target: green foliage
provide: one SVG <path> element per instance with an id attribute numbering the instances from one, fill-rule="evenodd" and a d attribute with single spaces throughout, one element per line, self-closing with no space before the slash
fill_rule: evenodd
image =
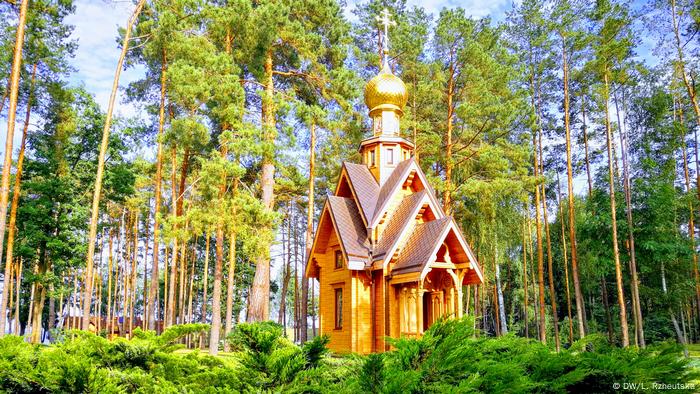
<path id="1" fill-rule="evenodd" d="M 590 336 L 575 342 L 569 350 L 555 353 L 538 342 L 510 335 L 496 338 L 475 335 L 472 319 L 466 318 L 461 320 L 442 320 L 433 325 L 421 339 L 391 339 L 393 351 L 365 356 L 351 355 L 340 358 L 327 355 L 328 337 L 318 337 L 301 346 L 295 345 L 282 336 L 281 326 L 271 322 L 240 324 L 228 338 L 235 352 L 217 357 L 202 355 L 197 351 L 184 353 L 174 352 L 171 344 L 187 335 L 196 334 L 208 327 L 197 324 L 174 326 L 159 337 L 152 332 L 137 331 L 133 340 L 119 339 L 112 341 L 81 331 L 70 332 L 64 342 L 48 347 L 28 344 L 15 335 L 0 338 L 0 390 L 16 392 L 237 392 L 334 393 L 430 393 L 453 392 L 519 393 L 532 392 L 562 393 L 567 392 L 613 392 L 613 382 L 655 383 L 687 383 L 699 377 L 697 370 L 692 369 L 675 344 L 663 343 L 644 350 L 622 349 L 609 345 L 603 336 Z"/>
<path id="2" fill-rule="evenodd" d="M 523 393 L 528 392 L 614 392 L 613 382 L 640 382 L 650 387 L 653 382 L 670 382 L 687 383 L 698 376 L 697 371 L 691 369 L 676 345 L 667 342 L 645 350 L 620 349 L 608 345 L 604 337 L 593 336 L 582 339 L 568 350 L 556 354 L 539 342 L 510 335 L 494 338 L 474 335 L 472 319 L 466 318 L 462 320 L 443 320 L 433 325 L 422 338 L 391 340 L 395 350 L 385 354 L 368 356 L 355 379 L 364 392 L 399 392 L 406 393 L 449 392 Z"/>
<path id="3" fill-rule="evenodd" d="M 375 394 L 380 393 L 384 390 L 384 359 L 382 354 L 370 354 L 363 363 L 359 379 L 359 385 L 364 392 Z"/>

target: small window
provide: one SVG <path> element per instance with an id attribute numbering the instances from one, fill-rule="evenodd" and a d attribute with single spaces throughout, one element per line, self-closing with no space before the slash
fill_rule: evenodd
<path id="1" fill-rule="evenodd" d="M 374 167 L 376 165 L 375 156 L 375 150 L 373 149 L 369 151 L 370 159 L 370 167 Z"/>
<path id="2" fill-rule="evenodd" d="M 335 253 L 335 269 L 339 269 L 343 268 L 343 262 L 342 251 L 340 250 L 336 250 Z"/>
<path id="3" fill-rule="evenodd" d="M 343 301 L 342 288 L 336 288 L 335 291 L 335 329 L 342 329 L 343 321 L 343 315 L 342 311 L 343 305 Z"/>
<path id="4" fill-rule="evenodd" d="M 387 164 L 392 165 L 394 164 L 394 150 L 392 149 L 387 149 Z"/>

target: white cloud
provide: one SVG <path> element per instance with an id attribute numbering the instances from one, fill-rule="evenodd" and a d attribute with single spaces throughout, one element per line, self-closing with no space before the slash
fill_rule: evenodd
<path id="1" fill-rule="evenodd" d="M 134 5 L 129 1 L 83 0 L 77 0 L 75 13 L 66 18 L 66 23 L 74 26 L 72 37 L 78 41 L 78 46 L 74 58 L 70 60 L 70 64 L 77 70 L 69 76 L 70 84 L 76 86 L 83 85 L 87 91 L 94 95 L 97 102 L 104 110 L 107 108 L 115 71 L 120 53 L 118 42 L 118 27 L 125 26 L 133 10 Z M 131 104 L 122 103 L 121 97 L 123 90 L 121 90 L 114 111 L 115 116 L 134 116 L 140 113 L 139 109 Z M 144 73 L 143 68 L 137 67 L 122 71 L 120 78 L 120 88 L 140 78 Z M 15 128 L 13 151 L 17 152 L 21 141 L 21 131 L 22 111 L 21 107 L 18 111 L 18 122 Z M 4 141 L 7 133 L 6 117 L 0 123 L 0 140 Z M 4 143 L 0 155 L 4 155 Z"/>
<path id="2" fill-rule="evenodd" d="M 77 0 L 76 5 L 76 13 L 67 18 L 67 23 L 75 26 L 73 35 L 78 41 L 78 47 L 75 57 L 71 63 L 78 71 L 69 77 L 73 84 L 83 84 L 90 93 L 94 94 L 97 101 L 103 109 L 107 107 L 114 75 L 120 52 L 117 40 L 119 27 L 125 26 L 133 10 L 134 5 L 128 1 Z M 121 71 L 120 86 L 125 86 L 129 83 L 140 78 L 143 74 L 143 69 L 139 67 Z M 117 114 L 134 115 L 140 112 L 131 105 L 125 105 L 118 102 L 115 109 Z"/>

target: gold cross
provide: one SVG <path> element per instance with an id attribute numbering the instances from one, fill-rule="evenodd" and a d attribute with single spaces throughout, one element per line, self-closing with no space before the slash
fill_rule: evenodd
<path id="1" fill-rule="evenodd" d="M 384 59 L 383 58 L 384 65 L 388 65 L 388 59 L 387 55 L 388 49 L 388 26 L 396 26 L 396 22 L 390 19 L 390 15 L 389 11 L 385 8 L 375 19 L 383 25 L 384 29 L 383 49 Z"/>

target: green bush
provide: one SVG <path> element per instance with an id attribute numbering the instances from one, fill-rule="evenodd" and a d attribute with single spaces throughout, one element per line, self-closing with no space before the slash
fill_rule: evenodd
<path id="1" fill-rule="evenodd" d="M 389 341 L 395 349 L 381 356 L 368 356 L 356 378 L 356 386 L 365 392 L 408 393 L 474 392 L 493 393 L 518 393 L 615 392 L 614 383 L 640 383 L 651 389 L 653 383 L 688 383 L 698 378 L 698 374 L 682 356 L 681 350 L 674 343 L 664 343 L 645 349 L 622 349 L 608 345 L 602 337 L 591 336 L 577 342 L 571 349 L 557 353 L 536 341 L 509 335 L 497 338 L 475 336 L 470 319 L 437 321 L 420 339 L 394 339 Z"/>
<path id="2" fill-rule="evenodd" d="M 591 336 L 574 343 L 570 349 L 557 353 L 538 342 L 510 335 L 494 338 L 474 335 L 472 320 L 437 321 L 420 339 L 391 339 L 394 350 L 382 354 L 334 356 L 327 349 L 328 337 L 321 336 L 299 347 L 284 337 L 280 326 L 270 322 L 238 325 L 227 339 L 233 349 L 232 353 L 214 357 L 195 351 L 176 352 L 179 340 L 187 335 L 200 333 L 208 327 L 196 324 L 171 327 L 159 337 L 152 332 L 136 331 L 133 339 L 116 339 L 111 341 L 87 332 L 74 331 L 66 333 L 62 342 L 49 346 L 31 345 L 18 336 L 0 337 L 0 392 L 67 393 L 71 392 L 130 393 L 223 393 L 231 392 L 328 393 L 436 393 L 449 392 L 518 393 L 615 392 L 613 383 L 643 383 L 654 392 L 652 383 L 689 383 L 698 378 L 697 368 L 692 367 L 674 343 L 663 343 L 644 349 L 622 349 L 609 345 L 603 336 Z"/>

